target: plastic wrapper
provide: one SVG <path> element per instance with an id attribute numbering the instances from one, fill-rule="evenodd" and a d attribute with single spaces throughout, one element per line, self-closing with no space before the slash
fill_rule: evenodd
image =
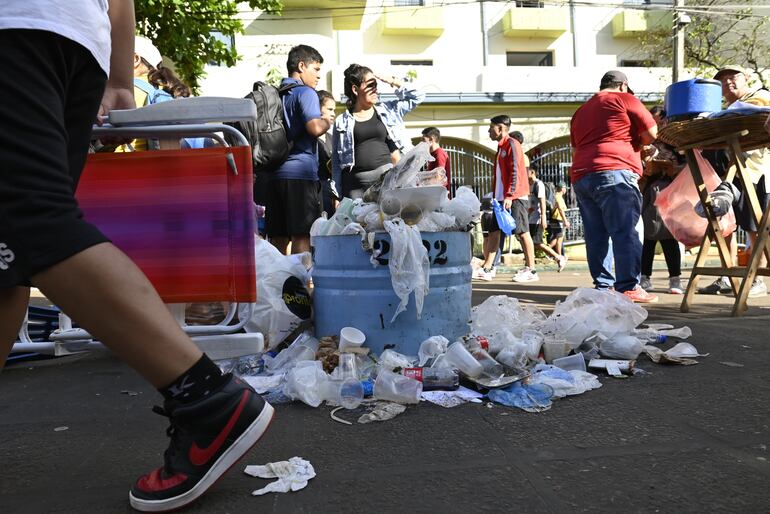
<path id="1" fill-rule="evenodd" d="M 675 239 L 687 246 L 696 246 L 701 243 L 706 233 L 708 222 L 696 213 L 695 206 L 700 200 L 689 166 L 686 166 L 677 176 L 668 187 L 661 191 L 655 202 L 664 223 Z M 705 186 L 710 193 L 720 184 L 720 179 L 708 161 L 702 157 L 700 151 L 694 152 Z M 735 216 L 730 208 L 726 215 L 720 218 L 719 225 L 724 236 L 730 235 L 736 228 Z"/>
<path id="2" fill-rule="evenodd" d="M 430 265 L 427 251 L 423 245 L 419 230 L 415 227 L 408 226 L 404 223 L 395 220 L 384 222 L 385 228 L 390 236 L 391 242 L 391 252 L 388 264 L 393 288 L 400 301 L 391 320 L 392 323 L 400 313 L 406 310 L 410 294 L 414 292 L 417 317 L 419 320 L 422 312 L 424 297 L 429 291 L 429 281 Z"/>
<path id="3" fill-rule="evenodd" d="M 376 203 L 362 203 L 355 206 L 352 211 L 352 216 L 355 221 L 356 222 L 362 225 L 366 225 L 366 219 L 369 214 L 374 213 L 379 213 L 381 207 Z"/>
<path id="4" fill-rule="evenodd" d="M 378 360 L 378 367 L 387 370 L 392 371 L 398 368 L 406 368 L 413 367 L 415 361 L 411 357 L 401 354 L 390 349 L 388 349 L 383 351 Z"/>
<path id="5" fill-rule="evenodd" d="M 324 372 L 320 361 L 304 361 L 299 363 L 287 373 L 284 388 L 284 393 L 294 400 L 299 400 L 312 407 L 318 407 L 325 398 L 326 384 L 330 377 Z"/>
<path id="6" fill-rule="evenodd" d="M 380 194 L 393 189 L 399 189 L 417 186 L 418 174 L 427 162 L 431 162 L 435 160 L 430 154 L 430 148 L 427 143 L 421 142 L 403 155 L 397 164 L 389 171 L 385 174 Z"/>
<path id="7" fill-rule="evenodd" d="M 418 351 L 418 357 L 419 359 L 418 366 L 423 367 L 430 359 L 434 359 L 440 355 L 444 354 L 446 352 L 449 342 L 444 336 L 433 336 L 422 342 Z"/>
<path id="8" fill-rule="evenodd" d="M 599 344 L 599 352 L 604 358 L 627 360 L 635 360 L 643 350 L 643 343 L 638 339 L 629 335 L 618 335 L 611 338 L 606 339 Z"/>
<path id="9" fill-rule="evenodd" d="M 432 170 L 417 172 L 417 186 L 444 185 L 446 184 L 447 178 L 445 169 L 441 167 L 437 167 Z"/>
<path id="10" fill-rule="evenodd" d="M 456 190 L 455 195 L 445 206 L 442 206 L 442 211 L 455 217 L 456 223 L 456 227 L 461 230 L 466 230 L 474 221 L 478 221 L 480 214 L 480 209 L 481 203 L 472 189 L 466 186 L 461 186 Z"/>
<path id="11" fill-rule="evenodd" d="M 384 229 L 383 219 L 381 214 L 379 210 L 375 210 L 366 214 L 363 225 L 367 228 L 365 229 L 370 232 L 375 231 L 380 231 Z"/>

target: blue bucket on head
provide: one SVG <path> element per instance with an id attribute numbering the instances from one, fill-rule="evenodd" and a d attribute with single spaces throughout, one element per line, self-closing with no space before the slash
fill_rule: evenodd
<path id="1" fill-rule="evenodd" d="M 667 87 L 665 95 L 664 107 L 666 112 L 666 117 L 670 119 L 682 119 L 691 118 L 703 113 L 719 112 L 722 108 L 722 94 L 721 83 L 716 80 L 695 78 L 674 83 Z"/>
<path id="2" fill-rule="evenodd" d="M 362 248 L 360 235 L 313 237 L 313 296 L 315 333 L 317 337 L 338 335 L 343 327 L 350 326 L 357 328 L 366 335 L 365 345 L 378 355 L 387 347 L 404 354 L 416 355 L 422 341 L 432 336 L 442 335 L 451 341 L 469 332 L 471 315 L 471 236 L 465 232 L 425 232 L 421 234 L 424 246 L 429 249 L 430 266 L 429 293 L 425 296 L 421 318 L 417 320 L 414 294 L 410 295 L 408 306 L 391 324 L 399 299 L 393 291 L 388 263 L 390 252 L 390 237 L 385 232 L 376 234 L 374 248 L 381 250 L 378 259 L 380 265 L 375 268 L 370 261 L 371 254 Z"/>

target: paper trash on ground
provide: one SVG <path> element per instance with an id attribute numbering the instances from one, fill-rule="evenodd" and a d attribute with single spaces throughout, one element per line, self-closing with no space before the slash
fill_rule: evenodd
<path id="1" fill-rule="evenodd" d="M 256 496 L 265 494 L 270 492 L 285 493 L 291 491 L 297 491 L 306 487 L 309 480 L 316 476 L 313 466 L 310 462 L 299 457 L 293 457 L 287 461 L 282 461 L 260 465 L 249 465 L 243 470 L 247 474 L 259 478 L 270 479 L 275 478 L 277 479 L 261 489 L 255 490 L 251 494 Z"/>

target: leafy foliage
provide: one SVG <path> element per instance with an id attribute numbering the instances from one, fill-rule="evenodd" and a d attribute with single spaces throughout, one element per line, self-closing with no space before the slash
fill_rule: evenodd
<path id="1" fill-rule="evenodd" d="M 178 76 L 196 92 L 198 85 L 198 79 L 203 76 L 205 64 L 212 61 L 229 67 L 234 65 L 240 58 L 235 49 L 225 42 L 244 31 L 243 23 L 237 16 L 239 12 L 237 1 L 227 0 L 136 0 L 135 5 L 138 32 L 152 40 L 162 54 L 173 61 Z M 244 5 L 273 14 L 279 14 L 282 9 L 282 0 L 248 0 Z"/>
<path id="2" fill-rule="evenodd" d="M 768 86 L 762 74 L 770 68 L 770 42 L 768 31 L 770 19 L 766 1 L 745 0 L 740 8 L 734 0 L 697 0 L 691 10 L 686 7 L 689 2 L 685 2 L 685 7 L 692 21 L 685 28 L 685 66 L 693 69 L 700 74 L 710 76 L 718 69 L 726 65 L 739 65 L 754 70 L 764 86 Z M 658 66 L 668 66 L 672 64 L 673 45 L 671 28 L 665 27 L 658 27 L 642 36 L 639 52 L 644 57 L 656 56 L 655 61 Z"/>

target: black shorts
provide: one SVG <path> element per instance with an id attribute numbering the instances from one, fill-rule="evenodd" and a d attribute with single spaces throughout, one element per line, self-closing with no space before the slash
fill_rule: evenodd
<path id="1" fill-rule="evenodd" d="M 544 233 L 542 225 L 539 223 L 535 224 L 529 224 L 529 232 L 534 243 L 535 244 L 540 244 L 544 242 Z"/>
<path id="2" fill-rule="evenodd" d="M 268 193 L 266 198 L 265 213 L 266 224 L 265 231 L 268 236 L 277 237 L 287 237 L 309 235 L 310 229 L 314 221 L 321 215 L 322 207 L 321 185 L 319 181 L 271 178 L 268 185 Z"/>
<path id="3" fill-rule="evenodd" d="M 71 40 L 46 31 L 5 29 L 0 31 L 0 90 L 4 98 L 0 103 L 0 288 L 31 284 L 32 276 L 94 245 L 108 240 L 99 230 L 84 220 L 74 196 L 88 150 L 92 127 L 103 93 L 106 76 L 89 51 Z"/>
<path id="4" fill-rule="evenodd" d="M 550 220 L 548 224 L 547 235 L 547 242 L 550 243 L 558 238 L 563 237 L 564 231 L 562 222 L 557 220 Z"/>
<path id="5" fill-rule="evenodd" d="M 482 211 L 481 222 L 482 231 L 485 233 L 491 233 L 500 230 L 496 217 L 493 211 Z"/>
<path id="6" fill-rule="evenodd" d="M 513 233 L 517 235 L 523 234 L 529 232 L 529 202 L 528 198 L 520 198 L 512 201 L 511 209 L 511 213 L 516 224 L 516 227 Z"/>
<path id="7" fill-rule="evenodd" d="M 754 220 L 748 200 L 748 195 L 742 193 L 734 209 L 737 225 L 746 231 L 753 232 L 757 232 L 757 225 Z M 761 211 L 764 212 L 770 202 L 770 195 L 767 191 L 765 178 L 761 178 L 755 187 Z M 740 180 L 736 179 L 734 182 L 739 190 L 743 190 Z"/>

